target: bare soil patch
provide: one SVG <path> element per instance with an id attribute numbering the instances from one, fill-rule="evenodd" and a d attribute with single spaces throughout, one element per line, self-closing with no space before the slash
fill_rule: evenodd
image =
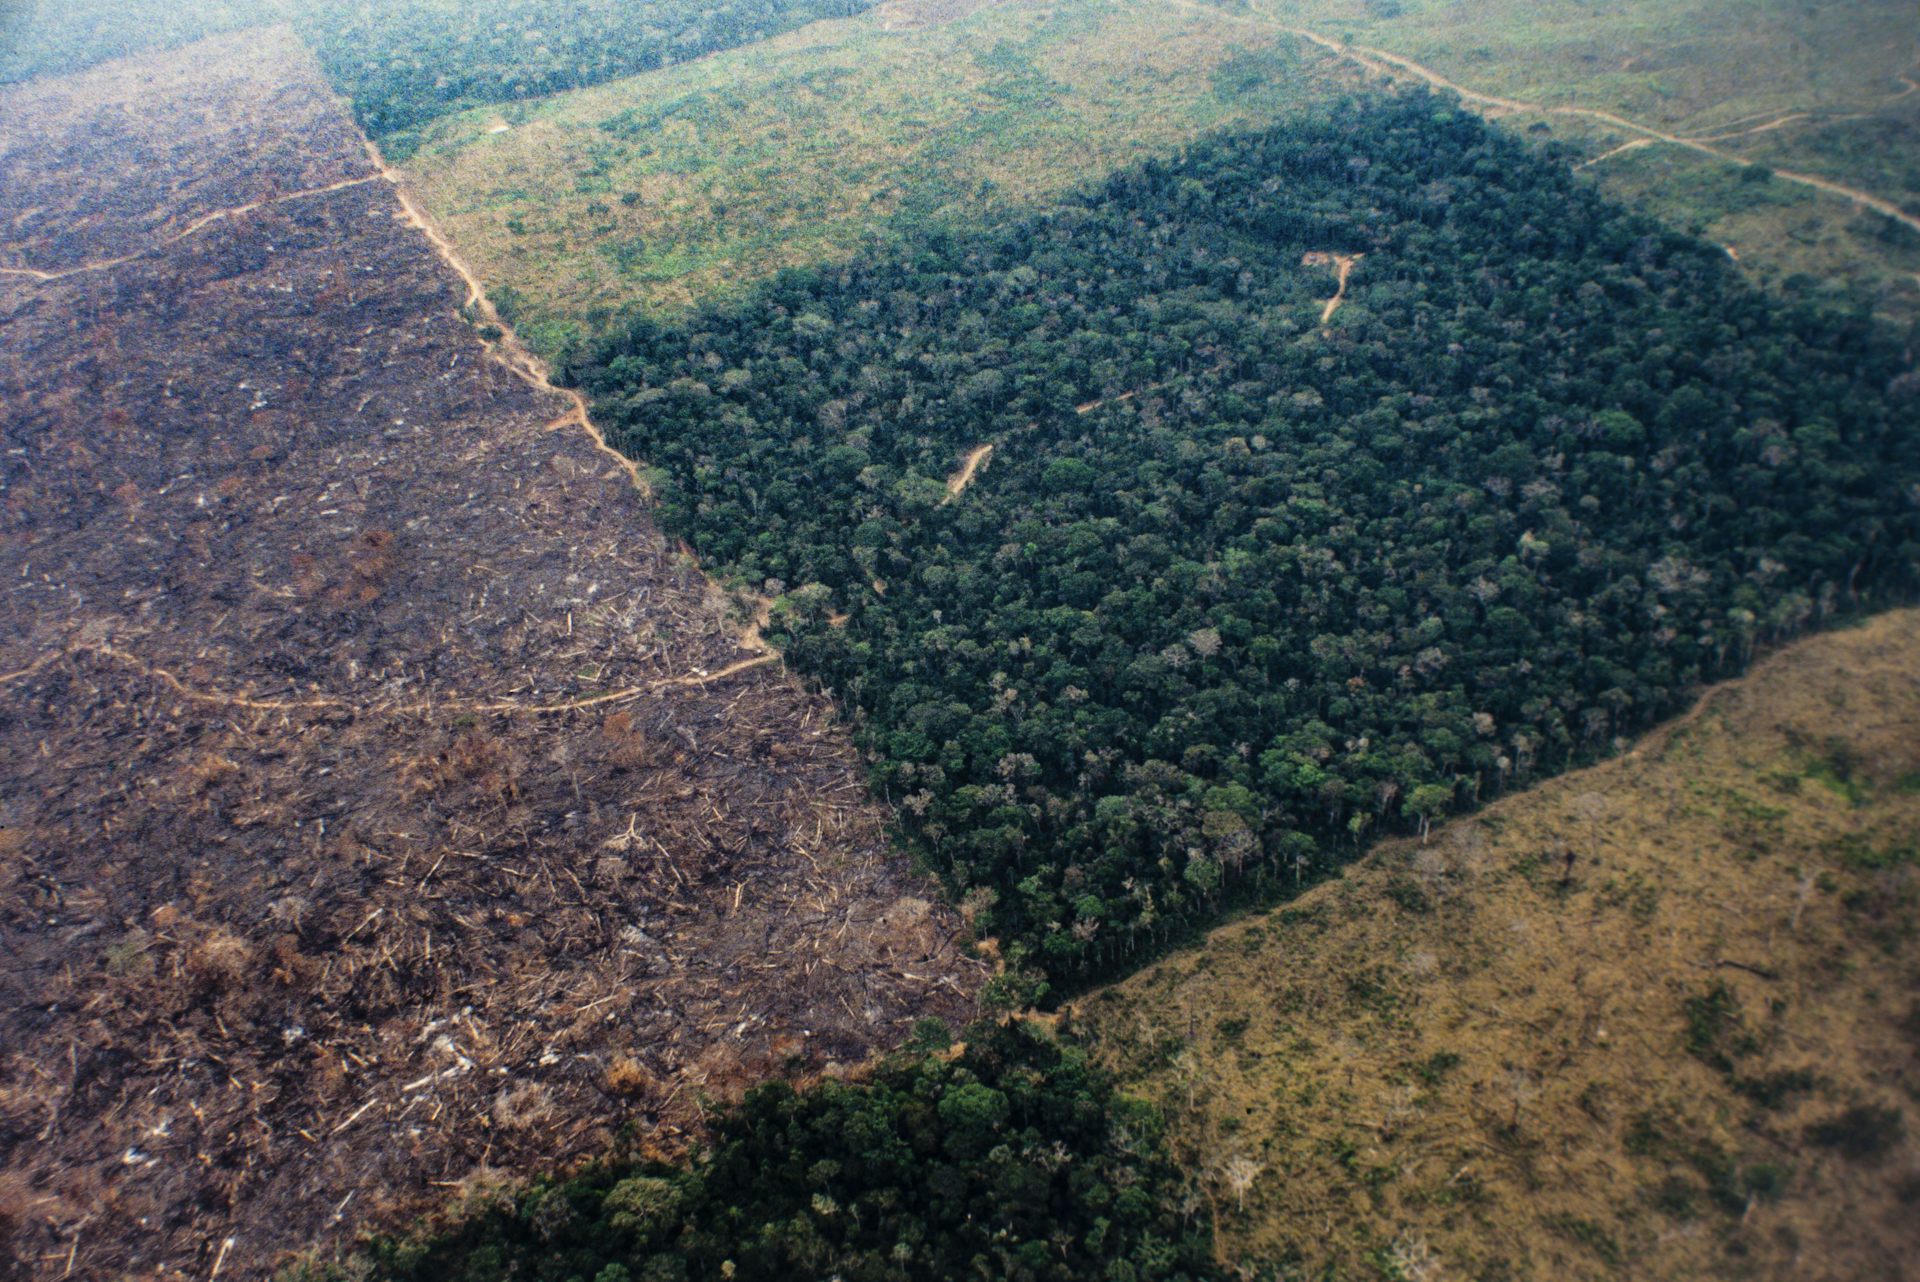
<path id="1" fill-rule="evenodd" d="M 984 444 L 969 451 L 963 458 L 961 467 L 947 480 L 946 487 L 948 501 L 959 497 L 972 483 L 980 471 L 990 459 L 994 451 L 993 444 Z"/>
<path id="2" fill-rule="evenodd" d="M 847 1072 L 924 1014 L 966 1019 L 982 969 L 957 944 L 958 923 L 890 853 L 858 759 L 832 709 L 743 642 L 724 599 L 653 528 L 629 472 L 587 435 L 579 405 L 554 392 L 419 232 L 307 61 L 277 35 L 245 34 L 0 95 L 0 263 L 63 277 L 0 276 L 0 755 L 0 1231 L 0 1274 L 55 1278 L 166 1272 L 258 1277 L 288 1251 L 394 1221 L 461 1181 L 591 1153 L 631 1122 L 641 1144 L 670 1152 L 698 1130 L 701 1102 L 764 1075 Z"/>
<path id="3" fill-rule="evenodd" d="M 1329 322 L 1345 300 L 1349 277 L 1353 269 L 1365 254 L 1349 255 L 1320 251 L 1306 253 L 1302 260 L 1302 266 L 1328 266 L 1334 269 L 1336 277 L 1336 292 L 1323 306 L 1319 321 L 1323 325 Z"/>

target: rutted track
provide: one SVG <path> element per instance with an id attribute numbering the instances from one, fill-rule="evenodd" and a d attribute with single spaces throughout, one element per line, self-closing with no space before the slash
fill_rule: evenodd
<path id="1" fill-rule="evenodd" d="M 1321 325 L 1328 324 L 1344 302 L 1346 297 L 1349 279 L 1354 268 L 1365 255 L 1316 252 L 1305 256 L 1302 266 L 1325 265 L 1333 267 L 1336 278 L 1336 291 L 1323 306 L 1319 319 Z"/>
<path id="2" fill-rule="evenodd" d="M 1532 103 L 1473 90 L 1420 63 L 1387 51 L 1351 43 L 1268 16 L 1256 10 L 1245 18 L 1312 44 L 1389 79 L 1407 75 L 1430 86 L 1457 94 L 1464 102 L 1489 111 L 1586 119 L 1639 136 L 1648 143 L 1657 142 L 1684 148 L 1742 167 L 1753 167 L 1755 162 L 1700 139 L 1681 136 L 1634 121 L 1610 111 L 1588 107 Z M 1920 232 L 1920 218 L 1906 212 L 1893 202 L 1868 192 L 1803 172 L 1774 168 L 1773 175 L 1785 181 L 1844 198 Z M 1168 0 L 1180 8 L 1226 16 L 1195 0 Z M 1608 156 L 1620 154 L 1629 148 L 1615 148 Z"/>
<path id="3" fill-rule="evenodd" d="M 495 307 L 478 277 L 408 189 L 404 177 L 389 165 L 372 140 L 363 136 L 363 143 L 379 177 L 390 184 L 409 224 L 422 233 L 441 260 L 459 276 L 468 290 L 466 305 L 501 335 L 498 340 L 482 340 L 503 365 L 535 390 L 567 398 L 571 407 L 568 413 L 549 424 L 550 431 L 576 425 L 587 433 L 598 449 L 622 468 L 636 489 L 645 495 L 649 490 L 635 462 L 609 445 L 601 431 L 592 423 L 588 404 L 580 392 L 552 384 L 547 366 L 523 343 Z"/>
<path id="4" fill-rule="evenodd" d="M 962 461 L 962 466 L 946 481 L 946 497 L 942 503 L 954 501 L 972 484 L 979 472 L 992 457 L 995 447 L 991 444 L 983 444 L 968 451 Z"/>

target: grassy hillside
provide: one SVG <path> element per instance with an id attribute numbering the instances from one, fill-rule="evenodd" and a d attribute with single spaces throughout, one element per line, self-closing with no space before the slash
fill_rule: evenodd
<path id="1" fill-rule="evenodd" d="M 1210 1175 L 1225 1258 L 1294 1264 L 1293 1276 L 1321 1278 L 1893 1278 L 1905 1275 L 1919 1241 L 1920 966 L 1914 880 L 1920 800 L 1920 612 L 1904 611 L 1788 648 L 1626 757 L 1505 800 L 1480 816 L 1378 852 L 1285 909 L 1241 921 L 1084 1004 L 1078 1021 L 1129 1087 L 1165 1104 L 1182 1159 Z"/>
<path id="2" fill-rule="evenodd" d="M 686 66 L 495 113 L 471 113 L 442 122 L 408 166 L 428 203 L 486 277 L 518 305 L 528 335 L 551 350 L 596 311 L 634 303 L 655 311 L 714 301 L 785 266 L 848 258 L 871 236 L 972 219 L 1034 202 L 1219 127 L 1270 121 L 1341 84 L 1351 75 L 1288 37 L 1153 0 L 1014 0 L 991 6 L 908 0 Z"/>
<path id="3" fill-rule="evenodd" d="M 1221 0 L 1220 11 L 1238 14 L 1251 28 L 1288 26 L 1415 61 L 1467 89 L 1552 109 L 1595 108 L 1682 138 L 1700 140 L 1732 157 L 1837 181 L 1920 214 L 1920 11 L 1905 0 L 1760 0 L 1734 5 L 1708 0 L 1475 0 Z M 1920 233 L 1865 212 L 1844 198 L 1790 183 L 1740 184 L 1736 165 L 1663 141 L 1619 150 L 1646 138 L 1629 130 L 1563 115 L 1505 111 L 1513 126 L 1578 141 L 1597 162 L 1589 172 L 1616 194 L 1631 197 L 1655 214 L 1732 247 L 1745 267 L 1810 294 L 1828 290 L 1907 318 L 1920 311 Z"/>

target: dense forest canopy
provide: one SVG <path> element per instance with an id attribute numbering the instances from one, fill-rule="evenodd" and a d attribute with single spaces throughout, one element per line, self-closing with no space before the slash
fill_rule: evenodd
<path id="1" fill-rule="evenodd" d="M 972 239 L 941 237 L 840 270 L 786 274 L 745 304 L 673 322 L 640 320 L 572 368 L 618 442 L 658 471 L 663 515 L 714 564 L 779 597 L 775 623 L 791 659 L 859 709 L 881 783 L 918 845 L 979 923 L 1056 977 L 1087 976 L 1268 879 L 1297 880 L 1378 831 L 1411 829 L 1517 782 L 1603 754 L 1770 640 L 1912 586 L 1920 543 L 1920 381 L 1895 336 L 1865 318 L 1784 309 L 1741 281 L 1720 251 L 1607 203 L 1567 169 L 1442 99 L 1422 94 L 1340 108 L 1318 123 L 1219 139 L 1115 176 L 1063 210 Z M 1336 256 L 1358 256 L 1345 306 L 1322 324 Z M 995 450 L 971 488 L 950 495 L 946 479 L 982 444 Z"/>
<path id="2" fill-rule="evenodd" d="M 529 1282 L 769 1282 L 834 1277 L 853 1282 L 972 1277 L 1021 1282 L 1171 1282 L 1212 1277 L 1209 1219 L 1166 1159 L 1159 1114 L 1119 1095 L 1083 1054 L 1019 1023 L 979 1026 L 958 1056 L 937 1052 L 895 1057 L 864 1083 L 827 1083 L 799 1094 L 783 1082 L 762 1086 L 715 1118 L 709 1146 L 685 1167 L 616 1160 L 564 1181 L 546 1181 L 471 1208 L 447 1232 L 376 1244 L 365 1263 L 371 1277 L 392 1282 L 525 1280 Z"/>
<path id="3" fill-rule="evenodd" d="M 362 125 L 377 136 L 395 135 L 457 110 L 542 96 L 644 72 L 757 40 L 824 18 L 846 16 L 869 7 L 870 0 L 338 0 L 115 0 L 81 0 L 71 4 L 24 4 L 0 8 L 0 83 L 74 70 L 104 59 L 186 43 L 215 32 L 289 22 L 314 49 L 332 81 L 348 96 Z"/>

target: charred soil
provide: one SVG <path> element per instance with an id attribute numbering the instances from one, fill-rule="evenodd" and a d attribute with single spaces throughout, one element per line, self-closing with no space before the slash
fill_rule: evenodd
<path id="1" fill-rule="evenodd" d="M 631 1122 L 642 1145 L 671 1152 L 698 1130 L 701 1102 L 766 1074 L 836 1074 L 893 1042 L 919 1016 L 968 1017 L 982 972 L 927 886 L 891 857 L 856 754 L 831 707 L 742 643 L 729 603 L 658 535 L 626 473 L 590 440 L 563 397 L 540 391 L 495 358 L 462 283 L 413 227 L 305 56 L 283 35 L 253 32 L 6 93 L 0 116 L 0 264 L 45 275 L 112 261 L 59 279 L 0 275 L 0 754 L 0 1273 L 44 1278 L 154 1272 L 258 1276 L 289 1250 L 390 1222 L 459 1182 L 595 1151 Z"/>

